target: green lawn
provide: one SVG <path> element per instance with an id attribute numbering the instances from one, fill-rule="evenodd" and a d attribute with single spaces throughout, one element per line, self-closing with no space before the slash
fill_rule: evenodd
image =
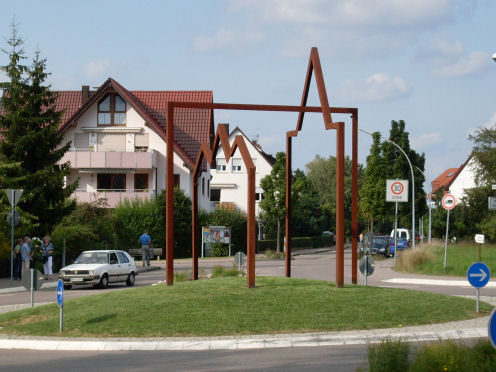
<path id="1" fill-rule="evenodd" d="M 69 300 L 64 303 L 64 336 L 111 337 L 208 336 L 300 332 L 382 328 L 435 323 L 466 319 L 488 314 L 493 307 L 482 302 L 480 314 L 475 313 L 475 301 L 467 299 L 414 291 L 386 288 L 355 286 L 347 286 L 343 289 L 337 289 L 333 283 L 318 281 L 277 277 L 257 277 L 255 289 L 246 289 L 246 279 L 237 277 L 202 280 L 194 282 L 180 282 L 170 287 L 163 285 L 129 289 Z M 1 333 L 24 335 L 57 336 L 59 328 L 59 311 L 57 305 L 53 304 L 0 315 Z"/>
<path id="2" fill-rule="evenodd" d="M 400 256 L 404 253 L 400 251 L 399 259 L 394 269 L 401 271 L 414 272 L 433 275 L 449 275 L 466 277 L 469 266 L 473 263 L 479 261 L 479 252 L 478 254 L 479 245 L 474 243 L 460 243 L 456 244 L 449 244 L 447 251 L 447 261 L 446 270 L 444 270 L 444 245 L 440 244 L 434 244 L 421 246 L 417 246 L 416 250 L 423 250 L 426 252 L 417 252 L 420 254 L 414 254 L 413 250 L 409 249 L 405 251 L 405 262 L 402 262 L 403 257 Z M 496 245 L 488 244 L 481 245 L 481 260 L 493 271 L 496 267 Z"/>

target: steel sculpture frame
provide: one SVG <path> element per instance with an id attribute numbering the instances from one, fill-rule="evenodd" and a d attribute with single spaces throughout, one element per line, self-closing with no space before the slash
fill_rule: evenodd
<path id="1" fill-rule="evenodd" d="M 173 285 L 174 234 L 173 155 L 173 147 L 168 144 L 174 144 L 174 108 L 186 108 L 261 111 L 299 112 L 296 130 L 287 132 L 287 142 L 286 187 L 290 192 L 291 176 L 291 138 L 296 136 L 301 129 L 305 112 L 322 113 L 326 130 L 337 129 L 337 146 L 336 155 L 337 163 L 336 198 L 337 202 L 336 219 L 336 283 L 338 287 L 342 287 L 344 282 L 344 153 L 344 122 L 332 122 L 331 113 L 351 114 L 353 122 L 352 181 L 352 282 L 356 283 L 357 206 L 357 175 L 358 108 L 339 108 L 329 106 L 317 48 L 312 48 L 310 58 L 301 105 L 299 106 L 247 104 L 188 102 L 167 102 L 166 139 L 167 143 L 166 154 L 166 277 L 167 285 Z M 255 192 L 254 185 L 253 192 L 248 194 L 247 237 L 247 286 L 252 289 L 255 285 L 255 226 L 254 203 Z M 237 147 L 242 152 L 247 151 L 246 144 L 240 140 L 234 142 L 232 148 L 228 141 L 228 136 L 226 127 L 218 131 L 211 151 L 206 144 L 202 144 L 198 158 L 205 157 L 207 161 L 211 158 L 211 164 L 215 161 L 214 157 L 220 141 L 222 145 L 226 159 L 231 157 Z M 290 238 L 291 234 L 290 223 L 291 210 L 287 191 L 286 208 L 286 234 L 286 276 L 291 276 L 291 247 Z M 306 106 L 308 94 L 312 73 L 315 74 L 321 107 Z M 193 184 L 193 208 L 197 208 L 197 184 L 195 177 Z M 193 247 L 193 271 L 197 270 L 197 242 Z M 192 221 L 192 238 L 196 243 L 198 226 L 197 221 Z M 196 178 L 201 160 L 197 159 L 194 174 Z M 247 166 L 251 163 L 246 156 L 242 158 Z M 255 168 L 251 160 L 253 175 L 253 185 L 254 181 Z M 250 185 L 250 167 L 248 174 Z"/>

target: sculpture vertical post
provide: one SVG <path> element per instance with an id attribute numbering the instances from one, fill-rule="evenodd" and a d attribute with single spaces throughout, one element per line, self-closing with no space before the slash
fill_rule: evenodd
<path id="1" fill-rule="evenodd" d="M 288 133 L 286 139 L 286 197 L 285 204 L 286 208 L 285 221 L 285 263 L 286 277 L 291 277 L 291 204 L 292 166 L 292 138 Z"/>
<path id="2" fill-rule="evenodd" d="M 192 197 L 192 276 L 193 280 L 198 280 L 198 228 L 199 230 L 198 221 L 198 183 L 197 178 L 195 174 L 193 174 L 192 181 L 193 188 Z"/>
<path id="3" fill-rule="evenodd" d="M 248 169 L 248 190 L 247 201 L 248 199 L 247 208 L 247 285 L 249 289 L 255 287 L 255 169 L 256 168 L 252 167 Z"/>
<path id="4" fill-rule="evenodd" d="M 174 147 L 174 106 L 172 102 L 167 102 L 167 109 L 166 134 L 167 147 L 166 150 L 166 279 L 167 285 L 173 285 L 174 271 L 173 265 L 174 245 L 174 192 L 173 188 L 174 184 L 173 179 L 173 168 L 174 164 L 173 159 L 174 155 L 173 151 Z"/>
<path id="5" fill-rule="evenodd" d="M 337 133 L 336 180 L 336 286 L 341 289 L 344 285 L 344 123 L 340 122 L 338 123 Z"/>
<path id="6" fill-rule="evenodd" d="M 358 229 L 358 110 L 356 110 L 352 115 L 352 228 L 352 260 L 351 264 L 352 270 L 352 283 L 357 285 L 357 251 Z"/>

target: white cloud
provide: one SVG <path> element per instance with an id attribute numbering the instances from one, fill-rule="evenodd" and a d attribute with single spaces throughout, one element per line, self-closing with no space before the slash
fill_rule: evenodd
<path id="1" fill-rule="evenodd" d="M 489 129 L 494 128 L 496 127 L 496 112 L 495 112 L 488 121 L 477 128 L 472 127 L 467 130 L 467 135 L 473 135 L 478 129 L 483 128 Z"/>
<path id="2" fill-rule="evenodd" d="M 467 56 L 463 56 L 455 61 L 454 63 L 443 66 L 435 69 L 434 72 L 435 75 L 441 77 L 459 77 L 463 76 L 474 75 L 480 73 L 488 68 L 490 63 L 490 54 L 485 52 L 472 52 Z"/>
<path id="3" fill-rule="evenodd" d="M 431 133 L 425 133 L 419 136 L 412 139 L 411 142 L 411 147 L 416 150 L 429 147 L 438 144 L 442 142 L 444 137 L 442 133 L 438 132 L 433 132 Z"/>
<path id="4" fill-rule="evenodd" d="M 207 53 L 222 50 L 241 52 L 248 46 L 256 45 L 264 41 L 264 34 L 258 31 L 249 31 L 239 32 L 231 29 L 221 28 L 214 36 L 198 37 L 193 41 L 193 48 L 196 52 L 203 53 Z"/>
<path id="5" fill-rule="evenodd" d="M 100 76 L 108 71 L 110 67 L 110 63 L 108 60 L 102 59 L 100 60 L 92 61 L 87 64 L 83 67 L 82 71 L 86 77 L 91 78 L 99 77 Z"/>
<path id="6" fill-rule="evenodd" d="M 357 101 L 376 101 L 384 101 L 393 100 L 409 94 L 412 88 L 402 77 L 392 77 L 385 73 L 377 73 L 362 81 L 351 79 L 344 82 L 339 89 L 339 96 L 346 100 Z"/>
<path id="7" fill-rule="evenodd" d="M 321 24 L 332 22 L 337 25 L 377 26 L 382 27 L 394 25 L 403 27 L 414 27 L 431 25 L 451 19 L 454 9 L 450 0 L 438 0 L 434 2 L 430 0 L 346 0 L 338 1 L 316 0 L 234 0 L 229 3 L 231 11 L 244 11 L 252 9 L 258 13 L 263 20 L 270 22 L 277 22 Z"/>

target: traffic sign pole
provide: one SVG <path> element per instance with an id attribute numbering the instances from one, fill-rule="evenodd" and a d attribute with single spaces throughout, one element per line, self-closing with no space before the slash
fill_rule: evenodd
<path id="1" fill-rule="evenodd" d="M 62 279 L 59 279 L 58 283 L 57 284 L 57 291 L 56 289 L 57 297 L 57 303 L 59 307 L 60 311 L 60 315 L 59 330 L 61 334 L 63 330 L 63 312 L 64 292 L 64 288 Z"/>
<path id="2" fill-rule="evenodd" d="M 450 211 L 448 208 L 447 215 L 446 232 L 445 242 L 444 267 L 444 271 L 446 270 L 447 260 L 447 248 L 448 242 L 449 224 L 449 217 Z"/>

